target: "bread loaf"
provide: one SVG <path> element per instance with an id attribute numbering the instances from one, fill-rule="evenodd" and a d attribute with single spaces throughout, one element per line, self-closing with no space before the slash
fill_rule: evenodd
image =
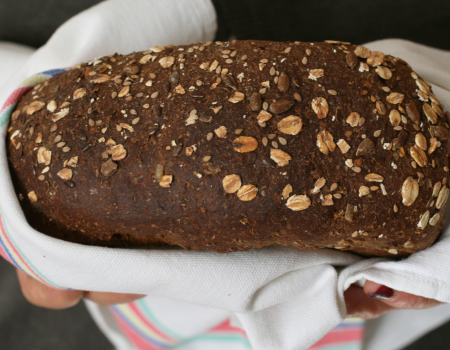
<path id="1" fill-rule="evenodd" d="M 67 241 L 104 246 L 175 245 L 188 249 L 203 249 L 221 252 L 244 250 L 276 244 L 306 249 L 332 248 L 370 255 L 400 257 L 429 247 L 442 231 L 448 194 L 448 114 L 431 89 L 402 59 L 341 42 L 306 43 L 300 42 L 232 41 L 180 46 L 153 47 L 147 51 L 123 55 L 114 54 L 79 65 L 37 86 L 22 98 L 12 116 L 7 139 L 8 157 L 15 188 L 30 225 L 42 232 Z"/>

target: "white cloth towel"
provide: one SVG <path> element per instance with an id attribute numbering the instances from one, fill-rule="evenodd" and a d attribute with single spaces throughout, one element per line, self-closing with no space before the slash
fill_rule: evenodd
<path id="1" fill-rule="evenodd" d="M 387 259 L 364 259 L 352 254 L 331 250 L 305 251 L 282 247 L 273 247 L 227 254 L 169 249 L 148 250 L 138 249 L 115 249 L 79 245 L 58 240 L 35 231 L 27 224 L 10 180 L 4 142 L 0 142 L 0 210 L 8 235 L 29 263 L 54 285 L 84 290 L 151 294 L 225 310 L 235 313 L 247 334 L 254 349 L 306 349 L 339 323 L 346 314 L 342 292 L 357 280 L 368 279 L 396 289 L 448 303 L 450 299 L 450 239 L 448 230 L 437 244 L 402 261 L 391 261 Z M 54 35 L 47 44 L 33 54 L 25 65 L 14 74 L 0 92 L 0 104 L 4 102 L 9 93 L 24 79 L 38 72 L 53 68 L 61 68 L 114 52 L 125 53 L 140 50 L 159 44 L 183 44 L 212 40 L 216 28 L 214 9 L 208 0 L 177 1 L 135 0 L 110 0 L 94 7 L 69 20 Z M 435 93 L 445 106 L 450 104 L 450 53 L 400 40 L 385 40 L 367 44 L 370 49 L 401 57 L 411 64 L 417 73 L 432 84 Z M 5 138 L 7 125 L 1 129 L 0 137 Z"/>

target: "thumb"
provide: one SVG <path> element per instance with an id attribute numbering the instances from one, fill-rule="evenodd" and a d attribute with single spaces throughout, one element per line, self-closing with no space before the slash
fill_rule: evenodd
<path id="1" fill-rule="evenodd" d="M 433 307 L 442 303 L 438 301 L 433 299 L 426 298 L 412 294 L 395 290 L 387 286 L 370 281 L 366 281 L 364 287 L 364 291 L 369 298 L 375 299 L 379 300 L 392 307 L 398 309 L 424 309 Z"/>

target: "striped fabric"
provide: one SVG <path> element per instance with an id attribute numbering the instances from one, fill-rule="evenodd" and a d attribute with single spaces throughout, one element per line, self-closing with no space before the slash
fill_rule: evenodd
<path id="1" fill-rule="evenodd" d="M 110 309 L 122 331 L 136 348 L 140 350 L 175 349 L 182 349 L 186 345 L 195 346 L 195 343 L 222 343 L 229 344 L 234 343 L 240 345 L 239 349 L 251 349 L 250 344 L 246 337 L 245 333 L 242 329 L 231 326 L 229 318 L 220 324 L 212 327 L 202 334 L 191 337 L 185 337 L 181 336 L 161 323 L 149 307 L 141 299 L 131 303 L 110 306 Z"/>
<path id="2" fill-rule="evenodd" d="M 364 320 L 357 318 L 348 318 L 343 322 L 327 334 L 308 350 L 360 350 L 362 347 L 362 342 L 364 331 Z"/>
<path id="3" fill-rule="evenodd" d="M 212 346 L 221 344 L 234 349 L 250 349 L 251 347 L 245 333 L 242 329 L 231 326 L 229 319 L 212 327 L 205 332 L 192 337 L 182 337 L 162 324 L 152 312 L 146 304 L 139 300 L 128 304 L 112 305 L 110 309 L 120 328 L 134 346 L 139 350 L 182 349 L 189 345 L 191 350 L 197 344 L 208 344 Z M 363 333 L 363 322 L 359 319 L 349 319 L 331 331 L 309 350 L 360 350 Z M 62 287 L 54 283 L 42 274 L 20 250 L 9 233 L 7 226 L 0 211 L 0 255 L 6 260 L 29 275 L 45 284 L 54 288 L 63 289 Z M 12 113 L 20 97 L 35 86 L 44 82 L 55 75 L 65 71 L 64 69 L 56 69 L 41 73 L 27 79 L 9 96 L 0 112 L 0 128 L 8 123 Z"/>
<path id="4" fill-rule="evenodd" d="M 250 349 L 251 347 L 245 333 L 242 329 L 231 326 L 229 318 L 220 324 L 209 329 L 205 332 L 192 337 L 182 337 L 164 325 L 142 300 L 138 300 L 127 304 L 114 305 L 109 308 L 120 328 L 137 350 L 183 349 L 186 344 L 193 345 L 198 344 L 199 348 L 205 349 L 206 342 L 210 345 L 226 342 L 230 345 L 230 349 L 236 349 L 230 343 L 237 343 Z M 326 335 L 308 350 L 360 350 L 364 329 L 364 320 L 353 318 L 346 320 Z"/>
<path id="5" fill-rule="evenodd" d="M 0 211 L 0 255 L 6 260 L 29 275 L 35 278 L 45 284 L 54 288 L 63 289 L 63 288 L 52 282 L 41 273 L 21 251 L 19 247 L 15 244 L 13 239 L 9 233 L 5 221 L 2 217 L 2 213 Z M 10 119 L 12 113 L 20 97 L 35 86 L 49 79 L 55 75 L 65 71 L 64 69 L 56 69 L 37 74 L 25 80 L 8 98 L 0 111 L 0 127 L 6 126 Z"/>
<path id="6" fill-rule="evenodd" d="M 54 76 L 68 69 L 54 69 L 39 73 L 27 79 L 20 84 L 12 93 L 7 99 L 4 104 L 0 112 L 0 128 L 9 121 L 11 115 L 15 107 L 21 96 L 25 95 L 24 94 L 35 86 L 44 82 Z"/>

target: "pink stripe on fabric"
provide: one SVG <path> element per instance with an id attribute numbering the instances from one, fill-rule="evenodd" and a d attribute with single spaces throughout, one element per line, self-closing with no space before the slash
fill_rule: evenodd
<path id="1" fill-rule="evenodd" d="M 9 96 L 5 102 L 1 110 L 1 111 L 5 110 L 8 106 L 15 103 L 19 100 L 21 96 L 34 87 L 32 86 L 23 86 L 25 87 L 16 88 L 18 89 L 14 90 L 12 94 L 10 95 Z"/>
<path id="2" fill-rule="evenodd" d="M 227 319 L 222 323 L 214 327 L 210 328 L 207 332 L 207 334 L 214 333 L 224 333 L 229 334 L 231 333 L 238 334 L 242 335 L 247 338 L 245 331 L 237 327 L 233 327 L 230 323 L 230 319 Z"/>
<path id="3" fill-rule="evenodd" d="M 136 347 L 140 350 L 158 350 L 166 348 L 166 347 L 157 346 L 153 344 L 148 341 L 128 325 L 120 316 L 115 313 L 113 314 L 121 329 L 125 334 L 126 336 L 133 344 Z"/>
<path id="4" fill-rule="evenodd" d="M 12 264 L 13 264 L 12 262 L 7 255 L 3 248 L 0 245 L 0 256 L 8 262 Z"/>
<path id="5" fill-rule="evenodd" d="M 349 344 L 361 343 L 363 338 L 364 332 L 364 327 L 363 326 L 359 327 L 355 327 L 347 328 L 339 330 L 333 330 L 328 333 L 320 340 L 307 350 L 317 350 L 323 348 L 321 347 L 326 347 Z"/>
<path id="6" fill-rule="evenodd" d="M 22 256 L 17 250 L 15 246 L 12 243 L 9 237 L 6 232 L 1 215 L 0 216 L 0 227 L 2 230 L 4 236 L 10 246 L 14 252 L 20 260 L 32 273 L 38 280 L 47 285 L 51 287 L 54 287 L 38 275 L 35 270 L 29 266 L 29 265 Z M 11 262 L 9 259 L 7 260 Z"/>
<path id="7" fill-rule="evenodd" d="M 143 315 L 138 307 L 135 302 L 132 302 L 128 304 L 130 309 L 131 309 L 138 318 L 150 329 L 163 338 L 169 341 L 174 342 L 179 340 L 175 339 L 164 333 L 158 328 L 154 325 Z"/>

